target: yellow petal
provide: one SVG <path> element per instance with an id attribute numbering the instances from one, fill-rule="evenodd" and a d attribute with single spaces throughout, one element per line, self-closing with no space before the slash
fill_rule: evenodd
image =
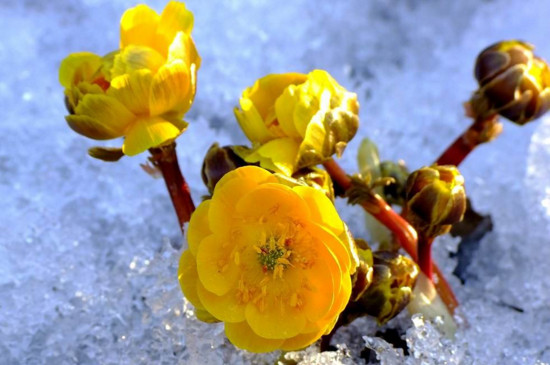
<path id="1" fill-rule="evenodd" d="M 293 351 L 305 348 L 313 343 L 317 340 L 323 335 L 325 331 L 324 326 L 315 331 L 306 333 L 302 333 L 286 340 L 284 342 L 279 348 L 284 351 Z"/>
<path id="2" fill-rule="evenodd" d="M 172 123 L 160 117 L 153 117 L 145 119 L 139 119 L 130 125 L 126 133 L 126 137 L 122 148 L 125 154 L 131 156 L 138 154 L 150 148 L 159 146 L 165 143 L 171 142 L 183 132 L 183 129 L 179 128 Z"/>
<path id="3" fill-rule="evenodd" d="M 351 275 L 343 273 L 339 280 L 335 278 L 339 282 L 340 286 L 335 288 L 334 297 L 334 301 L 332 307 L 323 320 L 318 322 L 326 321 L 327 328 L 325 333 L 329 332 L 335 324 L 339 315 L 345 308 L 349 302 L 350 297 L 351 293 Z"/>
<path id="4" fill-rule="evenodd" d="M 85 95 L 90 94 L 104 94 L 105 92 L 101 86 L 97 84 L 93 84 L 88 82 L 80 82 L 74 87 L 65 89 L 65 94 L 67 97 L 68 106 L 73 114 L 77 106 Z"/>
<path id="5" fill-rule="evenodd" d="M 166 6 L 162 12 L 157 30 L 158 34 L 162 35 L 168 39 L 174 39 L 176 33 L 181 31 L 185 33 L 190 34 L 192 30 L 194 22 L 193 13 L 187 9 L 183 2 L 174 1 L 170 1 Z"/>
<path id="6" fill-rule="evenodd" d="M 192 102 L 195 96 L 197 83 L 197 72 L 201 63 L 201 59 L 197 51 L 194 43 L 191 37 L 185 33 L 181 32 L 178 32 L 168 51 L 168 55 L 167 64 L 171 64 L 175 62 L 183 61 L 189 70 L 190 83 L 189 100 Z"/>
<path id="7" fill-rule="evenodd" d="M 272 174 L 264 169 L 256 166 L 243 166 L 224 175 L 216 185 L 214 192 L 216 195 L 216 191 L 220 189 L 228 182 L 234 179 L 237 179 L 245 181 L 250 181 L 254 183 L 254 185 L 258 185 L 270 182 L 278 182 L 277 178 Z"/>
<path id="8" fill-rule="evenodd" d="M 101 57 L 95 54 L 87 52 L 72 53 L 62 61 L 59 70 L 59 83 L 66 88 L 73 86 L 82 81 L 87 81 L 92 82 L 94 76 L 98 71 L 102 64 Z"/>
<path id="9" fill-rule="evenodd" d="M 349 273 L 351 274 L 355 273 L 360 261 L 359 256 L 355 242 L 353 237 L 348 227 L 344 223 L 344 230 L 338 237 L 341 241 L 348 252 L 351 259 L 351 265 Z"/>
<path id="10" fill-rule="evenodd" d="M 202 284 L 206 290 L 218 296 L 224 295 L 234 287 L 240 271 L 239 267 L 232 256 L 234 248 L 228 241 L 226 237 L 221 237 L 215 234 L 207 237 L 200 242 L 196 257 L 198 274 Z M 221 319 L 218 315 L 213 313 L 217 317 Z"/>
<path id="11" fill-rule="evenodd" d="M 297 101 L 293 114 L 294 124 L 297 131 L 303 138 L 305 138 L 307 129 L 314 116 L 318 113 L 321 107 L 321 102 L 322 88 L 313 81 L 308 79 L 304 84 L 300 85 L 297 89 Z M 329 93 L 324 94 L 329 97 L 331 97 Z"/>
<path id="12" fill-rule="evenodd" d="M 100 94 L 88 94 L 84 96 L 75 109 L 75 115 L 71 115 L 66 117 L 69 124 L 74 130 L 90 138 L 99 139 L 110 139 L 122 136 L 128 125 L 133 122 L 135 116 L 117 100 L 106 95 Z"/>
<path id="13" fill-rule="evenodd" d="M 151 71 L 143 69 L 131 73 L 122 75 L 115 78 L 111 81 L 111 85 L 106 94 L 118 100 L 128 108 L 133 113 L 137 115 L 149 115 L 149 98 L 151 82 L 153 77 Z"/>
<path id="14" fill-rule="evenodd" d="M 209 312 L 204 309 L 200 309 L 196 308 L 195 313 L 196 317 L 203 322 L 212 323 L 220 322 L 220 320 L 215 317 L 209 313 Z"/>
<path id="15" fill-rule="evenodd" d="M 251 163 L 259 162 L 262 167 L 285 175 L 290 176 L 295 172 L 296 162 L 299 146 L 299 141 L 291 138 L 279 138 L 270 141 L 260 146 L 247 156 L 246 156 L 245 161 Z"/>
<path id="16" fill-rule="evenodd" d="M 216 233 L 223 235 L 230 235 L 233 227 L 233 222 L 243 217 L 236 215 L 235 212 L 235 206 L 241 197 L 257 186 L 257 182 L 250 180 L 233 179 L 224 183 L 223 187 L 216 186 L 214 196 L 211 202 L 208 218 L 210 222 L 215 222 L 216 227 L 215 229 Z"/>
<path id="17" fill-rule="evenodd" d="M 153 46 L 155 36 L 158 22 L 160 17 L 157 13 L 146 5 L 140 4 L 133 8 L 127 10 L 123 15 L 120 22 L 120 47 L 123 48 L 131 44 L 140 45 Z"/>
<path id="18" fill-rule="evenodd" d="M 271 183 L 267 183 L 259 186 L 241 198 L 238 202 L 235 209 L 238 214 L 245 216 L 251 221 L 268 222 L 286 220 L 290 218 L 297 218 L 307 220 L 310 218 L 309 209 L 303 200 L 290 188 L 281 184 Z"/>
<path id="19" fill-rule="evenodd" d="M 130 45 L 122 50 L 114 56 L 113 65 L 110 74 L 111 80 L 119 76 L 133 72 L 137 70 L 145 69 L 149 70 L 154 74 L 163 65 L 165 61 L 164 57 L 155 50 L 151 48 L 143 46 Z"/>
<path id="20" fill-rule="evenodd" d="M 338 214 L 334 205 L 326 196 L 322 191 L 310 187 L 302 186 L 297 186 L 292 189 L 299 194 L 309 206 L 311 213 L 311 217 L 313 221 L 325 227 L 330 228 L 333 233 L 338 237 L 344 230 L 344 225 Z"/>
<path id="21" fill-rule="evenodd" d="M 64 117 L 65 118 L 70 128 L 76 132 L 89 138 L 100 140 L 104 140 L 116 138 L 122 136 L 122 133 L 117 133 L 108 127 L 102 124 L 97 120 L 87 116 L 75 115 L 69 115 Z"/>
<path id="22" fill-rule="evenodd" d="M 197 285 L 199 281 L 197 270 L 196 262 L 194 257 L 189 250 L 185 250 L 182 255 L 179 262 L 178 275 L 178 280 L 181 288 L 184 294 L 188 301 L 192 303 L 197 309 L 205 309 L 198 295 L 197 290 Z"/>
<path id="23" fill-rule="evenodd" d="M 324 93 L 325 90 L 330 92 L 332 94 L 337 94 L 334 96 L 339 96 L 338 93 L 340 91 L 345 91 L 328 72 L 324 70 L 317 69 L 312 71 L 307 75 L 309 79 L 313 80 L 315 84 L 319 85 L 321 89 Z"/>
<path id="24" fill-rule="evenodd" d="M 166 6 L 161 15 L 154 40 L 155 48 L 166 57 L 169 52 L 169 48 L 175 39 L 178 32 L 183 33 L 189 36 L 193 27 L 193 23 L 194 21 L 192 12 L 186 9 L 185 4 L 181 2 L 171 1 Z M 186 64 L 191 65 L 191 62 Z"/>
<path id="25" fill-rule="evenodd" d="M 270 74 L 256 81 L 254 85 L 243 93 L 243 98 L 249 98 L 255 106 L 264 121 L 268 114 L 269 110 L 274 108 L 276 99 L 283 93 L 284 89 L 290 85 L 303 83 L 306 79 L 306 75 L 298 73 L 287 73 L 283 74 Z"/>
<path id="26" fill-rule="evenodd" d="M 240 100 L 240 105 L 241 109 L 235 108 L 234 113 L 239 124 L 248 139 L 253 142 L 265 143 L 274 137 L 265 125 L 261 116 L 250 99 L 243 97 Z"/>
<path id="27" fill-rule="evenodd" d="M 245 306 L 238 301 L 234 290 L 224 295 L 219 296 L 205 289 L 203 285 L 198 284 L 198 293 L 202 303 L 204 304 L 205 308 L 209 313 L 216 318 L 227 323 L 241 322 L 245 320 Z"/>
<path id="28" fill-rule="evenodd" d="M 319 246 L 324 245 L 327 250 L 324 254 L 322 250 L 318 252 L 322 255 L 326 265 L 332 267 L 330 270 L 332 274 L 334 284 L 333 293 L 334 300 L 330 309 L 325 315 L 324 320 L 334 322 L 336 318 L 344 309 L 348 303 L 351 293 L 351 277 L 352 267 L 348 266 L 346 262 L 346 258 L 351 258 L 348 253 L 342 251 L 341 242 L 337 245 L 331 238 L 332 234 L 327 230 L 323 231 L 331 236 L 324 236 L 321 232 L 316 232 L 310 225 L 306 228 L 317 237 Z"/>
<path id="29" fill-rule="evenodd" d="M 298 335 L 304 328 L 306 324 L 306 318 L 303 312 L 299 309 L 290 307 L 286 298 L 277 298 L 269 294 L 265 299 L 265 307 L 260 309 L 257 305 L 250 303 L 246 306 L 245 314 L 247 323 L 255 333 L 262 337 L 270 339 L 286 339 Z"/>
<path id="30" fill-rule="evenodd" d="M 299 149 L 298 156 L 297 168 L 301 168 L 319 164 L 331 156 L 335 149 L 335 141 L 331 140 L 326 128 L 326 124 L 324 120 L 325 116 L 324 111 L 320 111 L 315 115 L 314 115 L 307 126 L 305 136 Z"/>
<path id="31" fill-rule="evenodd" d="M 339 264 L 343 273 L 348 273 L 354 270 L 352 263 L 353 259 L 348 250 L 348 249 L 342 240 L 336 236 L 329 230 L 317 224 L 309 221 L 306 229 L 315 237 L 319 240 L 319 244 L 323 244 L 335 255 L 336 259 Z"/>
<path id="32" fill-rule="evenodd" d="M 334 296 L 334 300 L 333 305 L 330 312 L 326 316 L 327 319 L 333 319 L 329 325 L 328 332 L 334 326 L 338 316 L 345 308 L 348 304 L 351 293 L 351 279 L 349 275 L 343 275 L 340 279 L 340 290 Z"/>
<path id="33" fill-rule="evenodd" d="M 336 262 L 336 258 L 329 252 L 319 247 L 316 255 L 318 256 L 313 267 L 304 270 L 303 274 L 307 279 L 307 288 L 301 293 L 303 304 L 303 310 L 308 320 L 314 322 L 319 320 L 326 316 L 332 308 L 334 301 L 334 297 L 340 289 L 340 284 L 338 281 L 341 276 L 341 272 L 340 268 Z"/>
<path id="34" fill-rule="evenodd" d="M 296 85 L 289 85 L 277 99 L 275 103 L 275 110 L 276 114 L 279 124 L 280 128 L 284 131 L 287 136 L 296 138 L 303 137 L 298 132 L 294 124 L 294 113 L 295 107 L 298 97 L 297 93 L 298 93 Z"/>
<path id="35" fill-rule="evenodd" d="M 149 104 L 151 115 L 161 115 L 168 112 L 183 114 L 189 109 L 193 100 L 191 85 L 191 78 L 188 67 L 181 60 L 177 60 L 169 64 L 162 66 L 154 77 L 152 84 Z"/>
<path id="36" fill-rule="evenodd" d="M 193 40 L 189 35 L 183 32 L 178 32 L 175 37 L 173 41 L 170 45 L 168 53 L 167 62 L 170 63 L 178 59 L 183 61 L 187 65 L 195 65 L 195 70 L 199 69 L 201 62 L 201 60 Z"/>
<path id="37" fill-rule="evenodd" d="M 265 170 L 255 166 L 245 166 L 227 173 L 216 185 L 210 207 L 209 214 L 209 222 L 216 222 L 216 232 L 223 235 L 227 235 L 232 234 L 233 221 L 240 218 L 235 212 L 235 207 L 239 199 L 240 199 L 250 191 L 259 185 L 269 182 L 277 182 L 277 178 Z"/>
<path id="38" fill-rule="evenodd" d="M 189 249 L 194 256 L 196 256 L 199 244 L 206 237 L 211 234 L 211 232 L 208 218 L 208 214 L 211 200 L 206 200 L 199 205 L 193 213 L 191 217 L 187 232 L 187 238 Z"/>
<path id="39" fill-rule="evenodd" d="M 85 95 L 90 94 L 104 94 L 105 92 L 100 85 L 93 83 L 83 82 L 79 82 L 77 86 L 71 89 L 75 93 L 75 95 L 78 95 L 78 100 L 81 100 Z"/>
<path id="40" fill-rule="evenodd" d="M 270 352 L 278 349 L 284 340 L 276 340 L 263 338 L 254 333 L 250 326 L 245 322 L 241 322 L 237 323 L 225 323 L 225 332 L 228 339 L 236 346 L 251 352 L 260 353 Z"/>

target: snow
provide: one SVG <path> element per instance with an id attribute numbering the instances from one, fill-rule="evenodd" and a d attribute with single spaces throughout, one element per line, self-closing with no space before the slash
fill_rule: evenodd
<path id="1" fill-rule="evenodd" d="M 94 142 L 72 132 L 62 118 L 66 114 L 56 73 L 60 62 L 68 53 L 85 50 L 103 54 L 118 46 L 118 18 L 135 2 L 98 0 L 71 1 L 5 0 L 0 2 L 0 238 L 0 364 L 172 364 L 273 363 L 280 354 L 253 355 L 235 349 L 224 339 L 222 326 L 202 324 L 193 317 L 192 307 L 183 300 L 175 275 L 183 241 L 162 181 L 149 178 L 138 165 L 146 161 L 145 154 L 110 164 L 88 158 L 86 148 L 97 145 L 117 146 L 118 141 Z M 536 53 L 550 60 L 550 44 L 547 40 L 550 3 L 543 0 L 373 1 L 352 0 L 337 2 L 298 0 L 286 3 L 266 0 L 212 1 L 187 1 L 195 16 L 194 38 L 203 59 L 196 101 L 186 118 L 191 124 L 177 145 L 181 165 L 197 202 L 206 191 L 199 176 L 202 158 L 211 143 L 247 143 L 231 112 L 244 88 L 266 73 L 326 69 L 347 88 L 359 93 L 361 128 L 340 162 L 350 173 L 356 169 L 355 153 L 361 137 L 368 136 L 378 144 L 383 159 L 405 159 L 411 169 L 430 164 L 469 123 L 460 107 L 476 87 L 472 72 L 474 58 L 483 47 L 502 39 L 519 38 L 537 45 Z M 375 358 L 385 364 L 550 364 L 550 285 L 548 279 L 550 211 L 550 116 L 520 128 L 505 121 L 504 132 L 497 140 L 474 151 L 461 166 L 468 193 L 478 211 L 492 216 L 495 229 L 482 240 L 464 285 L 450 275 L 457 262 L 447 254 L 456 248 L 457 240 L 445 239 L 436 242 L 435 255 L 460 299 L 462 324 L 455 340 L 445 339 L 436 329 L 436 325 L 405 313 L 387 325 L 404 330 L 409 356 L 375 335 L 376 329 L 369 320 L 360 320 L 334 337 L 340 345 L 338 352 L 316 355 L 314 349 L 286 356 L 305 363 L 356 363 L 365 347 L 378 350 Z M 357 236 L 366 235 L 359 210 L 345 209 L 343 214 Z M 160 0 L 148 3 L 160 12 L 165 4 Z"/>

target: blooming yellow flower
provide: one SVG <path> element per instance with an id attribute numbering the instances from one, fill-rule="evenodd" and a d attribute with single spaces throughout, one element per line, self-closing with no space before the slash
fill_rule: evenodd
<path id="1" fill-rule="evenodd" d="M 71 114 L 65 118 L 73 130 L 90 138 L 102 140 L 125 136 L 122 152 L 127 155 L 133 155 L 174 140 L 188 125 L 181 119 L 191 105 L 196 91 L 196 73 L 200 65 L 200 58 L 190 35 L 193 25 L 193 15 L 182 2 L 170 1 L 160 16 L 146 5 L 139 5 L 126 11 L 121 19 L 120 50 L 102 57 L 86 52 L 72 54 L 62 61 L 59 73 L 60 83 L 64 86 L 67 106 Z"/>
<path id="2" fill-rule="evenodd" d="M 275 176 L 263 169 L 253 166 L 245 166 L 227 173 L 216 185 L 212 199 L 204 201 L 193 214 L 188 229 L 188 248 L 181 257 L 178 276 L 184 295 L 196 307 L 198 318 L 207 321 L 224 321 L 227 338 L 236 346 L 254 352 L 268 352 L 276 349 L 293 350 L 305 347 L 332 329 L 340 313 L 348 302 L 351 291 L 351 276 L 358 263 L 356 253 L 348 232 L 330 200 L 319 190 L 306 186 L 288 187 L 279 183 Z"/>
<path id="3" fill-rule="evenodd" d="M 340 155 L 348 142 L 356 133 L 358 126 L 358 104 L 356 94 L 348 92 L 335 81 L 326 71 L 315 70 L 306 75 L 297 73 L 272 74 L 257 80 L 253 86 L 245 90 L 240 100 L 240 109 L 235 107 L 235 115 L 241 127 L 253 146 L 251 151 L 239 151 L 244 159 L 251 163 L 259 162 L 264 168 L 290 176 L 294 171 L 321 163 L 336 153 Z"/>

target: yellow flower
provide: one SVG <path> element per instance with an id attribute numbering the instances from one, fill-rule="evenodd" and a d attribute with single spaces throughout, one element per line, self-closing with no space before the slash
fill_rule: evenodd
<path id="1" fill-rule="evenodd" d="M 125 136 L 122 152 L 127 155 L 135 155 L 148 149 L 170 142 L 183 132 L 187 124 L 181 119 L 193 103 L 196 87 L 196 73 L 200 65 L 200 58 L 190 35 L 193 25 L 193 14 L 180 2 L 170 1 L 160 16 L 146 5 L 139 5 L 125 12 L 121 20 L 121 30 L 120 49 L 103 57 L 87 52 L 70 54 L 61 64 L 59 74 L 60 83 L 64 86 L 67 106 L 71 114 L 65 118 L 73 130 L 90 138 L 102 140 Z"/>
<path id="2" fill-rule="evenodd" d="M 356 94 L 348 92 L 337 83 L 326 71 L 315 70 L 306 75 L 297 73 L 272 74 L 257 80 L 253 86 L 245 90 L 240 100 L 240 109 L 235 107 L 235 115 L 241 127 L 248 138 L 253 144 L 253 149 L 249 151 L 244 150 L 236 151 L 248 162 L 253 163 L 258 162 L 264 168 L 290 176 L 294 171 L 321 163 L 336 153 L 340 155 L 349 141 L 356 133 L 358 126 L 358 104 Z"/>
<path id="3" fill-rule="evenodd" d="M 184 252 L 180 261 L 178 277 L 185 296 L 197 309 L 197 316 L 204 321 L 224 321 L 227 338 L 236 346 L 254 352 L 268 352 L 276 349 L 293 350 L 305 347 L 332 329 L 340 313 L 348 302 L 351 291 L 351 276 L 359 261 L 346 227 L 339 217 L 331 201 L 319 190 L 307 186 L 288 187 L 279 183 L 275 176 L 263 169 L 253 166 L 245 166 L 227 173 L 216 185 L 212 199 L 204 201 L 193 214 L 188 229 L 189 249 Z"/>

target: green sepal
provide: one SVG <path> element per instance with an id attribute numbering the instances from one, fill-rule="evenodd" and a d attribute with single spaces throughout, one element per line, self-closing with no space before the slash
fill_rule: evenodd
<path id="1" fill-rule="evenodd" d="M 121 159 L 124 155 L 121 148 L 101 147 L 95 147 L 88 149 L 88 154 L 92 157 L 103 161 L 110 162 L 115 162 Z"/>

